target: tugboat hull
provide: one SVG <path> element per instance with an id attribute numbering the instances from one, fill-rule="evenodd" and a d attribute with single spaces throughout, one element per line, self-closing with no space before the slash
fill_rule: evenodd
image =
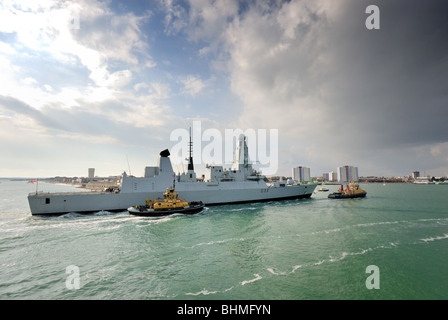
<path id="1" fill-rule="evenodd" d="M 365 192 L 354 194 L 344 194 L 335 192 L 335 193 L 330 194 L 329 193 L 328 198 L 335 199 L 344 199 L 359 198 L 363 198 L 365 197 L 367 193 Z"/>
<path id="2" fill-rule="evenodd" d="M 201 201 L 196 203 L 192 203 L 187 207 L 182 208 L 162 209 L 155 209 L 149 208 L 145 206 L 136 206 L 130 207 L 126 210 L 131 214 L 139 216 L 157 217 L 170 215 L 178 213 L 181 214 L 195 214 L 200 212 L 204 209 L 205 205 Z"/>

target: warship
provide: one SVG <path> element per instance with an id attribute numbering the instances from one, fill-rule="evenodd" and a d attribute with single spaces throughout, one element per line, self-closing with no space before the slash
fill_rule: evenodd
<path id="1" fill-rule="evenodd" d="M 194 170 L 191 137 L 187 172 L 176 174 L 173 169 L 168 148 L 160 152 L 158 162 L 156 166 L 145 167 L 144 177 L 137 177 L 123 173 L 118 187 L 107 191 L 74 192 L 52 193 L 38 191 L 28 194 L 28 201 L 32 215 L 56 215 L 74 212 L 79 213 L 90 213 L 102 211 L 116 212 L 125 211 L 131 206 L 145 205 L 146 199 L 155 199 L 173 184 L 173 177 L 176 183 L 176 191 L 180 192 L 184 201 L 202 201 L 206 206 L 291 199 L 310 198 L 317 185 L 313 183 L 307 184 L 280 181 L 270 182 L 258 171 L 249 162 L 247 142 L 245 135 L 240 135 L 237 140 L 233 163 L 231 168 L 227 169 L 222 165 L 206 165 L 206 173 L 201 179 L 197 178 Z"/>

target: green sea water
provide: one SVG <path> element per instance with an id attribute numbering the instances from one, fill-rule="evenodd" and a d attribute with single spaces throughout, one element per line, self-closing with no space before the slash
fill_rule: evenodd
<path id="1" fill-rule="evenodd" d="M 100 212 L 88 215 L 72 213 L 56 217 L 39 217 L 31 216 L 26 198 L 27 194 L 35 190 L 35 186 L 26 182 L 0 180 L 0 299 L 149 299 L 172 300 L 227 300 L 378 299 L 448 299 L 448 185 L 376 184 L 361 185 L 368 193 L 365 199 L 328 200 L 328 192 L 317 192 L 311 199 L 211 207 L 196 215 L 190 216 L 177 215 L 160 218 L 136 217 L 124 212 L 118 213 Z M 74 187 L 39 183 L 39 189 L 47 191 L 72 190 Z M 368 266 L 375 266 L 375 271 L 369 271 Z"/>

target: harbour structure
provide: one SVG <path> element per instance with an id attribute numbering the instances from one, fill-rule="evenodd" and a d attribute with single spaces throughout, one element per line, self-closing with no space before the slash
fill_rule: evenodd
<path id="1" fill-rule="evenodd" d="M 128 207 L 136 205 L 144 205 L 147 199 L 156 199 L 162 195 L 168 187 L 173 186 L 173 178 L 175 179 L 176 189 L 182 196 L 185 201 L 201 201 L 206 205 L 258 202 L 264 201 L 290 199 L 309 198 L 318 184 L 288 184 L 282 181 L 266 182 L 266 177 L 254 169 L 249 161 L 247 144 L 245 135 L 240 135 L 237 142 L 234 159 L 231 169 L 216 165 L 208 166 L 204 181 L 197 181 L 193 163 L 192 150 L 190 138 L 190 154 L 187 172 L 176 175 L 173 170 L 168 149 L 161 151 L 157 166 L 145 167 L 144 177 L 134 177 L 123 172 L 119 187 L 108 192 L 77 192 L 53 193 L 35 192 L 28 194 L 28 201 L 32 215 L 47 215 L 74 212 L 82 213 L 103 211 L 125 211 Z"/>
<path id="2" fill-rule="evenodd" d="M 356 182 L 359 180 L 358 173 L 358 169 L 357 167 L 345 165 L 346 166 L 339 167 L 337 168 L 337 172 L 338 182 L 342 183 L 349 182 Z"/>

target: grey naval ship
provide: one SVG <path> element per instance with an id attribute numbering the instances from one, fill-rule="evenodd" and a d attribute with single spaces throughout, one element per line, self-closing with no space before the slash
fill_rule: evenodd
<path id="1" fill-rule="evenodd" d="M 101 192 L 97 191 L 85 192 L 74 192 L 54 193 L 36 192 L 28 194 L 28 201 L 32 215 L 53 215 L 73 212 L 80 213 L 89 213 L 103 211 L 115 212 L 120 211 L 126 211 L 129 206 L 144 205 L 147 199 L 155 199 L 161 196 L 175 181 L 176 189 L 185 201 L 202 201 L 206 206 L 226 204 L 245 203 L 278 200 L 309 198 L 318 184 L 298 184 L 279 181 L 273 182 L 267 182 L 264 176 L 253 168 L 248 159 L 248 149 L 245 135 L 241 135 L 238 139 L 234 156 L 234 160 L 231 169 L 226 169 L 221 165 L 207 165 L 204 179 L 197 179 L 194 169 L 191 144 L 190 140 L 189 160 L 187 172 L 175 174 L 173 170 L 168 149 L 161 151 L 157 166 L 145 167 L 144 177 L 136 177 L 123 173 L 121 179 L 119 188 L 111 192 Z"/>

